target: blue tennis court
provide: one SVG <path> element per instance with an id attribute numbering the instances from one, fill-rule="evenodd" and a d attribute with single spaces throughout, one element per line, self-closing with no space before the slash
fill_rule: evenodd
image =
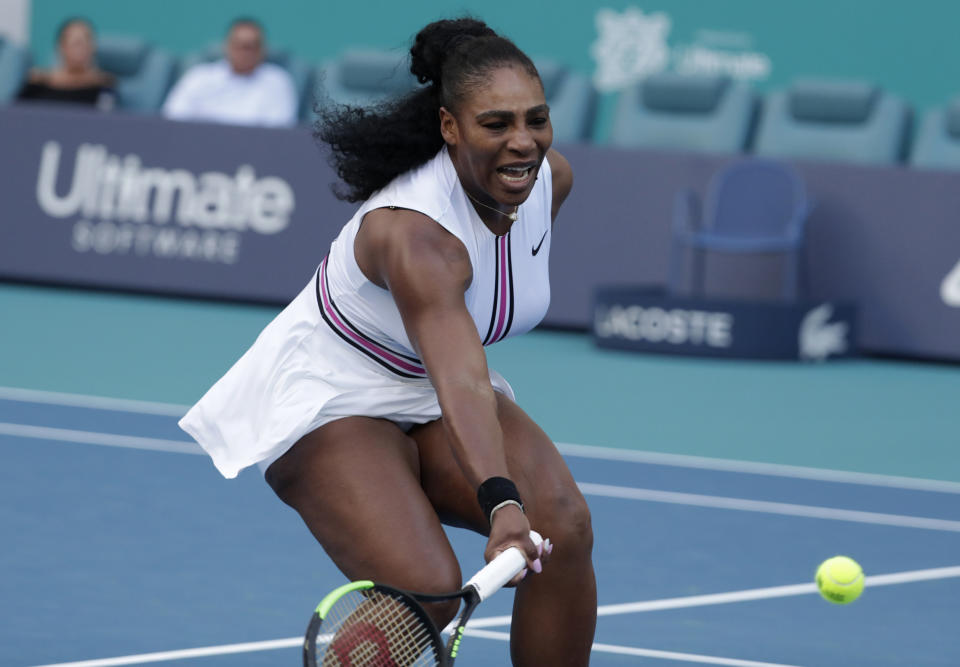
<path id="1" fill-rule="evenodd" d="M 872 360 L 814 366 L 695 361 L 599 352 L 582 335 L 538 332 L 490 349 L 491 364 L 512 380 L 522 404 L 557 441 L 593 509 L 600 615 L 592 665 L 956 665 L 960 659 L 960 475 L 955 456 L 957 368 Z M 344 581 L 292 511 L 280 503 L 253 469 L 227 482 L 176 427 L 176 418 L 242 350 L 275 310 L 0 285 L 0 308 L 16 315 L 0 334 L 0 443 L 6 464 L 0 472 L 1 598 L 0 664 L 18 667 L 45 665 L 299 665 L 299 642 L 310 613 L 323 594 Z M 481 607 L 457 665 L 506 665 L 511 591 L 501 591 Z M 839 552 L 855 556 L 866 569 L 868 587 L 859 601 L 841 608 L 817 596 L 811 579 L 818 562 Z M 483 538 L 454 529 L 450 533 L 465 573 L 481 567 Z"/>

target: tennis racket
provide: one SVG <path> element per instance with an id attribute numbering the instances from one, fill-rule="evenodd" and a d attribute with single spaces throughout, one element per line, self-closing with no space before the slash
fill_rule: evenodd
<path id="1" fill-rule="evenodd" d="M 365 580 L 348 583 L 330 592 L 316 608 L 307 630 L 303 650 L 303 667 L 450 667 L 457 656 L 465 626 L 478 605 L 506 584 L 526 566 L 525 557 L 519 548 L 511 547 L 500 554 L 470 579 L 460 591 L 436 595 L 413 593 Z M 448 641 L 444 643 L 439 630 L 420 604 L 458 599 L 465 603 Z M 542 540 L 540 535 L 531 530 L 531 538 L 538 547 Z"/>

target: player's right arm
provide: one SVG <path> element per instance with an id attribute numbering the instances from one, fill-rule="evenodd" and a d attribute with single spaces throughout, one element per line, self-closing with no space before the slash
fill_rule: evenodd
<path id="1" fill-rule="evenodd" d="M 472 280 L 472 269 L 467 251 L 460 240 L 429 218 L 418 212 L 400 209 L 378 209 L 367 214 L 357 238 L 356 256 L 361 269 L 370 280 L 390 291 L 397 305 L 410 341 L 422 361 L 437 392 L 446 433 L 459 466 L 474 489 L 491 476 L 510 477 L 506 462 L 502 432 L 497 415 L 495 394 L 490 382 L 485 353 L 475 324 L 465 304 L 464 295 Z M 497 512 L 491 531 L 488 554 L 516 545 L 525 552 L 530 563 L 538 557 L 529 536 L 530 526 L 522 512 L 514 506 L 507 506 Z"/>

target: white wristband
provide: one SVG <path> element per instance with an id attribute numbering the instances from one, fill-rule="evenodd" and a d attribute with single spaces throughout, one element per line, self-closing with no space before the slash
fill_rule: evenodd
<path id="1" fill-rule="evenodd" d="M 500 503 L 493 508 L 490 513 L 489 520 L 490 524 L 492 525 L 494 515 L 496 511 L 504 507 L 509 505 L 513 505 L 519 508 L 521 512 L 525 512 L 523 506 L 520 502 L 512 499 L 508 499 Z"/>

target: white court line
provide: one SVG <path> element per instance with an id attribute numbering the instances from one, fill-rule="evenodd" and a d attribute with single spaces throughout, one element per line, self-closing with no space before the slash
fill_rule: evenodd
<path id="1" fill-rule="evenodd" d="M 960 521 L 824 507 L 648 489 L 616 486 L 584 482 L 578 482 L 578 486 L 585 495 L 723 509 L 892 526 L 954 532 L 960 532 Z M 21 437 L 178 453 L 203 454 L 203 450 L 193 442 L 93 432 L 0 422 L 0 434 Z"/>
<path id="2" fill-rule="evenodd" d="M 125 656 L 113 658 L 89 660 L 74 662 L 43 665 L 38 667 L 111 667 L 126 665 L 171 661 L 189 658 L 205 657 L 289 648 L 302 645 L 303 637 L 294 637 L 283 639 L 205 647 Z"/>
<path id="3" fill-rule="evenodd" d="M 960 521 L 823 507 L 647 489 L 578 482 L 578 486 L 585 495 L 723 509 L 892 526 L 954 532 L 960 532 Z M 0 434 L 21 437 L 178 453 L 205 454 L 199 446 L 191 442 L 93 432 L 0 422 Z"/>
<path id="4" fill-rule="evenodd" d="M 598 616 L 618 615 L 667 609 L 685 608 L 791 596 L 814 593 L 817 589 L 813 583 L 800 584 L 705 595 L 654 600 L 632 603 L 598 606 Z M 301 645 L 302 637 L 292 637 L 283 639 L 133 655 L 112 658 L 42 665 L 36 667 L 109 667 L 167 661 L 193 657 L 201 657 L 288 648 Z M 960 566 L 865 576 L 865 587 L 872 587 L 960 577 Z M 679 659 L 687 654 L 661 652 L 648 649 L 639 649 L 594 643 L 594 651 Z M 467 632 L 481 637 L 483 627 L 510 626 L 510 615 L 470 620 Z M 729 661 L 706 663 L 724 665 L 750 665 L 772 667 L 789 667 L 766 663 Z M 692 655 L 685 660 L 695 662 L 689 658 L 705 659 L 710 657 Z M 713 660 L 729 660 L 721 657 Z"/>
<path id="5" fill-rule="evenodd" d="M 664 465 L 678 467 L 758 474 L 793 478 L 960 494 L 960 482 L 856 472 L 728 459 L 723 459 L 557 442 L 558 449 L 565 455 L 592 459 Z M 0 387 L 0 399 L 120 411 L 181 417 L 191 406 L 166 403 L 112 398 L 97 396 L 6 387 Z"/>
<path id="6" fill-rule="evenodd" d="M 815 583 L 807 583 L 719 593 L 598 606 L 598 616 L 606 616 L 648 612 L 682 608 L 699 607 L 810 594 L 818 592 Z M 960 577 L 960 566 L 945 567 L 901 572 L 882 575 L 865 575 L 865 587 L 874 587 Z M 477 628 L 508 626 L 511 622 L 511 616 L 505 615 L 471 620 L 468 627 Z"/>
<path id="7" fill-rule="evenodd" d="M 733 667 L 799 667 L 794 665 L 725 658 L 711 656 L 629 647 L 599 643 L 592 644 L 592 652 L 609 653 L 634 656 L 655 658 L 702 664 L 722 665 Z M 506 632 L 468 629 L 463 633 L 469 636 L 506 641 L 510 641 L 510 635 Z"/>
<path id="8" fill-rule="evenodd" d="M 823 519 L 953 532 L 960 532 L 960 521 L 881 513 L 785 503 L 638 488 L 624 487 L 593 483 L 577 482 L 581 491 L 587 495 L 723 509 L 755 512 Z"/>
<path id="9" fill-rule="evenodd" d="M 112 398 L 97 396 L 6 387 L 0 387 L 0 399 L 37 403 L 129 412 L 179 417 L 183 416 L 188 410 L 189 406 L 158 402 Z"/>
<path id="10" fill-rule="evenodd" d="M 960 494 L 960 483 L 940 480 L 836 470 L 768 463 L 633 450 L 569 443 L 556 443 L 559 451 L 566 456 L 701 469 L 836 482 Z"/>
<path id="11" fill-rule="evenodd" d="M 184 441 L 122 435 L 75 430 L 0 422 L 0 435 L 69 442 L 165 452 L 192 454 L 204 454 L 205 452 L 195 443 Z"/>

